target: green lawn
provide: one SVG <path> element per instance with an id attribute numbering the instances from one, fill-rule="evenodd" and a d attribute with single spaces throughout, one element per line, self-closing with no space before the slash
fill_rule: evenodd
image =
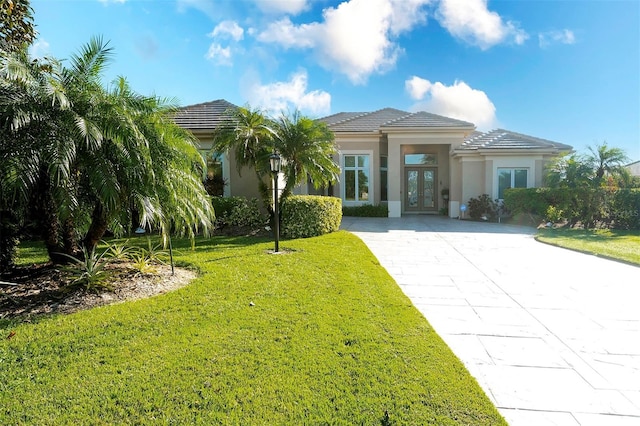
<path id="1" fill-rule="evenodd" d="M 201 276 L 185 288 L 161 296 L 84 311 L 72 315 L 48 317 L 32 323 L 0 322 L 0 424 L 219 424 L 242 425 L 319 424 L 473 425 L 506 424 L 472 377 L 359 239 L 343 231 L 321 237 L 280 243 L 289 253 L 276 255 L 267 253 L 274 246 L 271 241 L 240 238 L 217 238 L 197 241 L 195 252 L 189 249 L 189 241 L 174 241 L 179 261 L 191 263 L 201 271 Z M 13 330 L 17 334 L 11 339 L 4 338 Z"/>
<path id="2" fill-rule="evenodd" d="M 633 264 L 640 265 L 640 231 L 600 230 L 567 229 L 542 229 L 536 238 L 540 241 L 562 247 L 619 260 L 625 261 Z"/>

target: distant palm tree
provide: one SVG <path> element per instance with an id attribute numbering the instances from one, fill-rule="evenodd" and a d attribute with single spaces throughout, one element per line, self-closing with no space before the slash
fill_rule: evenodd
<path id="1" fill-rule="evenodd" d="M 275 148 L 283 158 L 283 170 L 286 183 L 282 193 L 283 199 L 290 195 L 294 187 L 306 182 L 309 177 L 317 190 L 334 183 L 338 180 L 340 169 L 332 158 L 337 152 L 333 134 L 325 123 L 304 117 L 297 110 L 292 116 L 282 115 L 275 123 Z"/>
<path id="2" fill-rule="evenodd" d="M 598 183 L 602 182 L 602 180 L 605 174 L 614 174 L 618 173 L 623 164 L 630 160 L 622 149 L 613 147 L 610 149 L 605 141 L 602 145 L 596 145 L 595 148 L 591 147 L 587 147 L 590 153 L 587 157 L 587 159 L 592 165 L 595 172 L 595 178 Z"/>

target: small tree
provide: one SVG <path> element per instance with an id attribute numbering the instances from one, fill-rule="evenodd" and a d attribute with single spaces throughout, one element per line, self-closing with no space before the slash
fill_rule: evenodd
<path id="1" fill-rule="evenodd" d="M 0 50 L 8 52 L 13 52 L 25 49 L 28 45 L 32 43 L 36 36 L 33 20 L 33 10 L 28 0 L 0 0 Z"/>

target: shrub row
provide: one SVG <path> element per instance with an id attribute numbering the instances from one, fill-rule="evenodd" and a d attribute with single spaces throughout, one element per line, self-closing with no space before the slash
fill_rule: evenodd
<path id="1" fill-rule="evenodd" d="M 304 238 L 333 232 L 338 230 L 342 219 L 341 200 L 335 197 L 313 196 L 299 196 L 295 195 L 288 197 L 283 201 L 280 214 L 281 218 L 281 225 L 280 229 L 281 235 L 291 238 Z M 221 228 L 228 227 L 251 228 L 255 229 L 265 226 L 269 220 L 267 215 L 260 210 L 257 199 L 249 200 L 243 197 L 212 197 L 212 202 L 216 215 L 216 227 Z"/>
<path id="2" fill-rule="evenodd" d="M 388 217 L 388 207 L 385 205 L 374 205 L 367 204 L 359 206 L 347 206 L 342 208 L 342 212 L 343 216 L 362 217 Z"/>
<path id="3" fill-rule="evenodd" d="M 620 229 L 640 229 L 640 189 L 620 189 L 616 190 L 605 188 L 594 189 L 590 188 L 513 188 L 505 191 L 504 202 L 506 207 L 514 214 L 522 213 L 536 215 L 550 222 L 566 221 L 571 227 L 579 224 L 587 228 L 592 228 L 596 226 Z"/>

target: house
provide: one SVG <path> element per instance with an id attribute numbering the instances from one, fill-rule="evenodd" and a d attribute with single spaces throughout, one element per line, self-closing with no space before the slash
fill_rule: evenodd
<path id="1" fill-rule="evenodd" d="M 342 169 L 340 181 L 324 193 L 342 198 L 344 206 L 387 203 L 390 217 L 399 217 L 404 214 L 436 213 L 443 207 L 448 207 L 450 217 L 460 216 L 460 206 L 472 198 L 485 193 L 496 199 L 500 199 L 505 189 L 513 187 L 536 187 L 542 184 L 545 163 L 561 153 L 571 151 L 571 146 L 501 129 L 485 133 L 477 132 L 474 124 L 422 111 L 413 113 L 391 108 L 369 112 L 342 112 L 318 119 L 327 124 L 334 134 L 339 153 L 335 160 Z M 222 100 L 184 107 L 175 119 L 178 124 L 192 131 L 199 140 L 203 154 L 211 149 L 213 131 L 223 118 L 223 113 L 234 105 Z M 240 177 L 235 169 L 233 154 L 209 155 L 208 164 L 219 169 L 228 184 L 225 188 L 225 195 L 257 196 L 255 177 L 247 173 Z M 301 194 L 314 193 L 312 185 L 296 189 Z"/>
<path id="2" fill-rule="evenodd" d="M 629 172 L 632 176 L 636 176 L 640 177 L 640 160 L 628 164 L 624 166 Z"/>

